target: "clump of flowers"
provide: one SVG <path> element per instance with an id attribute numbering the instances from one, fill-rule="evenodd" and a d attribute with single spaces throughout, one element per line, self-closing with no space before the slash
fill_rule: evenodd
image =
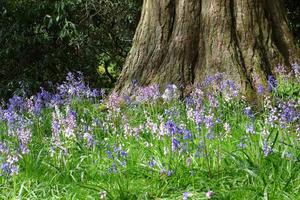
<path id="1" fill-rule="evenodd" d="M 162 96 L 162 97 L 166 103 L 167 102 L 168 102 L 179 97 L 179 92 L 177 86 L 173 84 L 171 84 L 167 86 Z"/>
<path id="2" fill-rule="evenodd" d="M 2 144 L 0 141 L 0 159 L 1 169 L 0 174 L 7 176 L 9 176 L 18 175 L 19 171 L 19 166 L 18 164 L 20 156 L 19 154 L 13 151 L 9 148 L 8 144 L 3 142 Z"/>

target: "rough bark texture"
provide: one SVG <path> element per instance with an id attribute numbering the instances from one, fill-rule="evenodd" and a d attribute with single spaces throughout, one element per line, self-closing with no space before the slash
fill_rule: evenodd
<path id="1" fill-rule="evenodd" d="M 239 85 L 244 92 L 252 92 L 258 83 L 266 83 L 267 76 L 274 73 L 274 68 L 279 62 L 289 67 L 291 62 L 299 58 L 299 50 L 295 45 L 287 25 L 283 2 L 279 0 L 165 0 L 144 0 L 143 9 L 139 25 L 137 29 L 132 47 L 116 87 L 116 91 L 131 91 L 131 80 L 136 80 L 142 85 L 147 85 L 153 83 L 159 83 L 162 87 L 169 83 L 179 84 L 184 87 L 195 83 L 202 82 L 205 77 L 222 71 L 226 78 L 233 80 Z"/>

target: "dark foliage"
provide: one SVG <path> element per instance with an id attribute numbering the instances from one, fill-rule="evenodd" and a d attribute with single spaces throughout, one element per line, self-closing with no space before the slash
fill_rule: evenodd
<path id="1" fill-rule="evenodd" d="M 297 40 L 298 44 L 300 43 L 300 1 L 298 0 L 285 0 L 285 5 L 287 9 L 288 18 L 289 22 L 289 26 L 292 31 L 294 35 L 296 40 Z"/>
<path id="2" fill-rule="evenodd" d="M 47 81 L 56 82 L 61 81 L 68 71 L 79 71 L 83 72 L 89 81 L 99 87 L 108 86 L 114 81 L 114 77 L 110 75 L 107 70 L 107 75 L 101 77 L 97 72 L 97 67 L 102 63 L 106 67 L 113 63 L 116 67 L 115 71 L 119 70 L 130 47 L 131 42 L 138 20 L 141 1 L 133 0 L 43 0 L 39 1 L 33 0 L 0 0 L 0 42 L 1 46 L 0 51 L 0 97 L 4 98 L 11 95 L 19 86 L 20 82 L 32 92 L 38 90 L 40 86 L 47 86 Z"/>

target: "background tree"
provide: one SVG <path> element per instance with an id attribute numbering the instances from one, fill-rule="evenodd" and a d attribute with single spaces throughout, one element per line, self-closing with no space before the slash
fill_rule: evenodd
<path id="1" fill-rule="evenodd" d="M 55 0 L 51 1 L 45 0 L 0 0 L 0 7 L 0 97 L 9 97 L 19 86 L 20 80 L 32 92 L 38 90 L 40 86 L 46 86 L 48 81 L 55 83 L 63 80 L 68 71 L 81 71 L 94 86 L 103 87 L 108 87 L 113 84 L 114 76 L 109 74 L 107 69 L 105 74 L 101 76 L 96 72 L 99 65 L 106 68 L 111 65 L 115 66 L 114 71 L 118 73 L 129 50 L 134 33 L 139 17 L 141 1 L 137 0 Z M 108 79 L 109 76 L 112 80 Z"/>
<path id="2" fill-rule="evenodd" d="M 288 19 L 288 24 L 290 28 L 290 29 L 293 33 L 294 36 L 297 41 L 298 45 L 300 42 L 300 1 L 296 0 L 284 0 L 285 5 L 286 7 Z"/>
<path id="3" fill-rule="evenodd" d="M 283 1 L 263 0 L 259 1 L 251 0 L 173 0 L 166 1 L 154 0 L 144 0 L 141 19 L 136 32 L 132 48 L 128 56 L 116 88 L 117 91 L 132 90 L 131 80 L 137 80 L 142 86 L 156 82 L 164 86 L 169 83 L 175 83 L 185 88 L 189 85 L 203 81 L 204 77 L 220 72 L 224 73 L 226 78 L 233 80 L 241 87 L 242 91 L 250 93 L 254 91 L 258 84 L 265 84 L 268 76 L 275 73 L 273 68 L 280 62 L 290 69 L 290 63 L 295 62 L 299 56 L 299 49 L 295 46 L 293 37 L 288 27 Z"/>

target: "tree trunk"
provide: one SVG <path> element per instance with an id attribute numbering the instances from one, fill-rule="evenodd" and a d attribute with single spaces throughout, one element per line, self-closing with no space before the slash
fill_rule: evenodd
<path id="1" fill-rule="evenodd" d="M 226 78 L 234 81 L 244 93 L 253 93 L 258 84 L 266 84 L 267 76 L 273 74 L 275 66 L 280 63 L 290 68 L 290 63 L 299 58 L 299 49 L 295 46 L 292 35 L 289 31 L 287 24 L 283 2 L 278 0 L 164 0 L 144 0 L 141 18 L 135 36 L 132 48 L 128 56 L 115 90 L 120 92 L 132 90 L 132 81 L 136 80 L 141 85 L 147 85 L 158 82 L 163 88 L 166 84 L 173 83 L 184 87 L 201 82 L 208 76 L 221 71 Z"/>

